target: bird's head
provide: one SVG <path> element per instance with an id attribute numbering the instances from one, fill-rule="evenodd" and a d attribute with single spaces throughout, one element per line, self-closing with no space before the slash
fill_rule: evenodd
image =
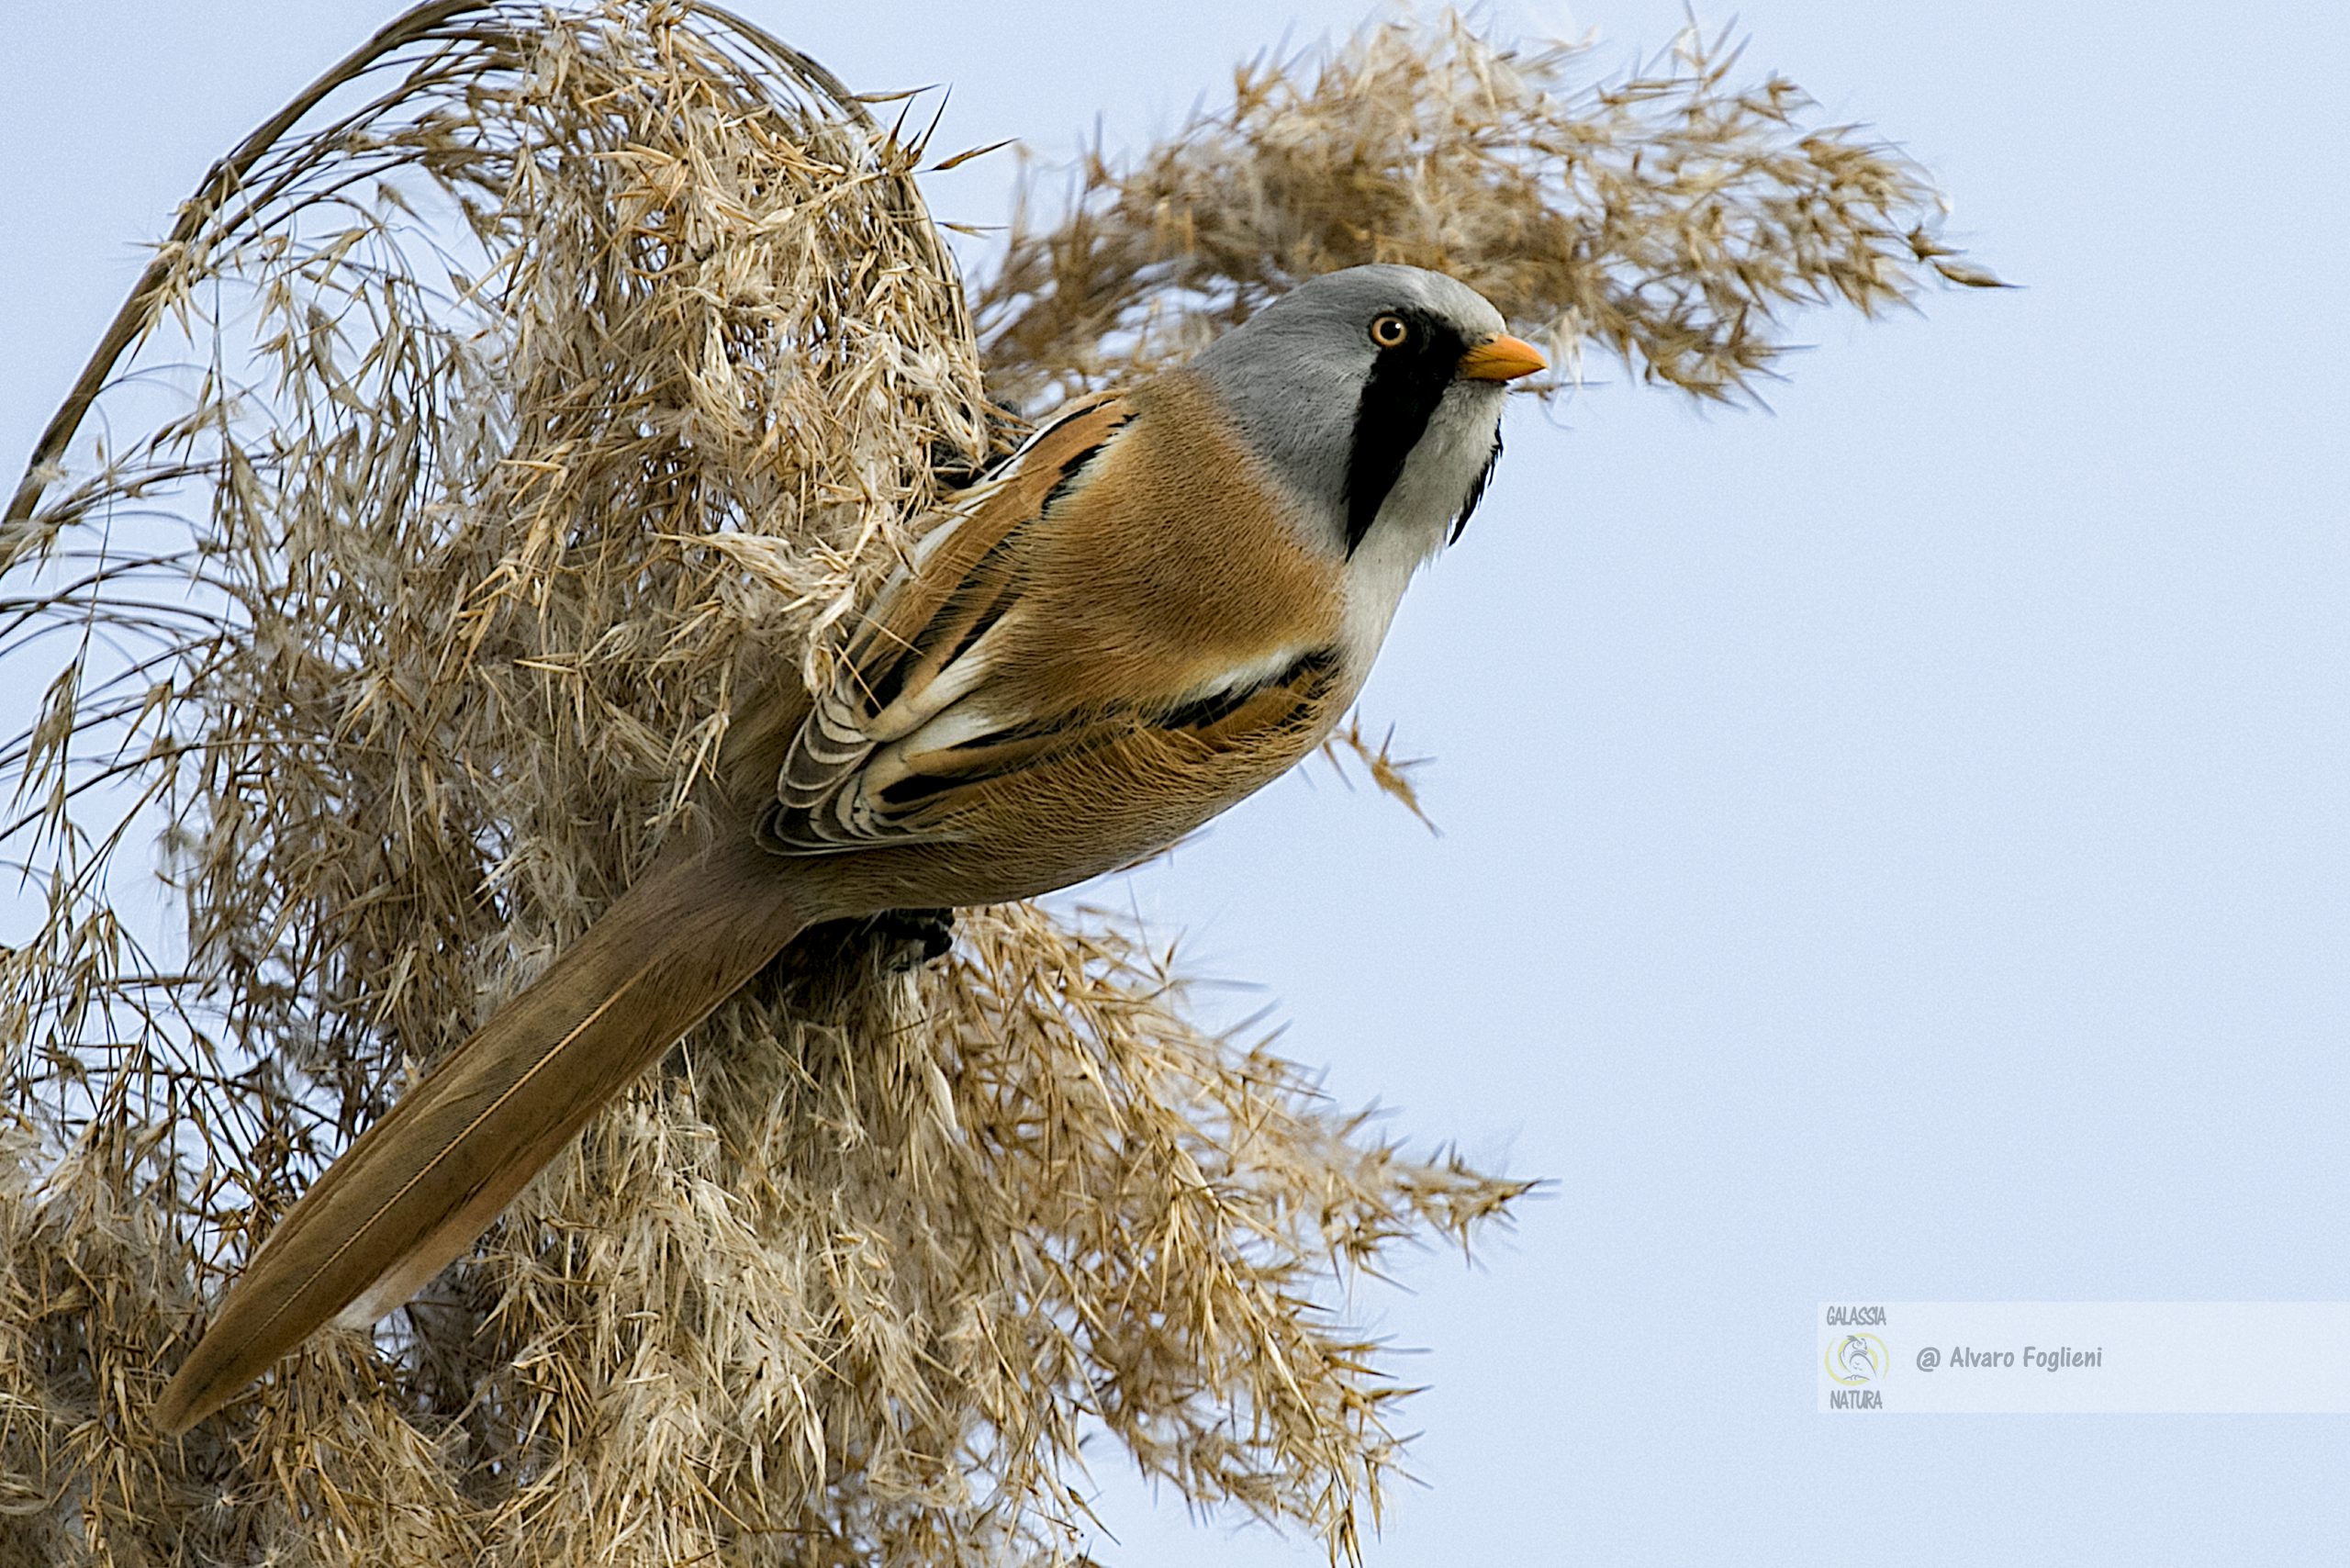
<path id="1" fill-rule="evenodd" d="M 1501 313 L 1478 292 L 1444 274 L 1404 265 L 1372 263 L 1317 276 L 1283 296 L 1206 349 L 1193 363 L 1274 475 L 1350 560 L 1367 552 L 1413 566 L 1459 532 L 1479 498 L 1499 450 L 1499 420 L 1508 382 L 1548 367 L 1538 350 L 1508 333 Z"/>

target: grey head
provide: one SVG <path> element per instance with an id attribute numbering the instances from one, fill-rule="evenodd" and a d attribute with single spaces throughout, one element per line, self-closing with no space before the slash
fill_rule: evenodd
<path id="1" fill-rule="evenodd" d="M 1364 551 L 1415 565 L 1465 525 L 1500 450 L 1499 423 L 1508 379 L 1544 367 L 1539 353 L 1507 334 L 1502 314 L 1479 293 L 1445 274 L 1397 264 L 1371 264 L 1317 276 L 1282 296 L 1196 356 L 1192 367 L 1206 378 L 1259 456 L 1351 561 Z"/>

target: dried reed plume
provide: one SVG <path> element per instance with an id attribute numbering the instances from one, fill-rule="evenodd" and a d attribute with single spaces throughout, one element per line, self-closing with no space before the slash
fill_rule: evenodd
<path id="1" fill-rule="evenodd" d="M 1300 1068 L 1191 1025 L 1162 955 L 1109 925 L 1016 906 L 966 914 L 950 964 L 905 973 L 867 928 L 812 941 L 596 1125 L 395 1335 L 330 1337 L 181 1444 L 154 1444 L 141 1418 L 217 1285 L 355 1129 L 587 923 L 677 822 L 717 742 L 736 672 L 778 657 L 822 668 L 833 632 L 910 541 L 930 502 L 1002 442 L 987 389 L 1022 405 L 1167 357 L 1299 275 L 1377 256 L 1456 271 L 1565 348 L 1589 336 L 1663 382 L 1721 396 L 1770 365 L 1778 307 L 1824 298 L 1878 308 L 1930 274 L 1979 282 L 1927 237 L 1922 175 L 1848 131 L 1807 129 L 1792 86 L 1730 87 L 1722 51 L 1692 40 L 1652 78 L 1579 90 L 1571 50 L 1504 53 L 1456 22 L 1371 28 L 1326 61 L 1248 67 L 1232 106 L 1125 168 L 1090 159 L 1065 214 L 1039 230 L 1024 215 L 971 319 L 912 178 L 922 157 L 810 60 L 710 6 L 614 0 L 565 13 L 500 0 L 425 6 L 393 23 L 215 168 L 51 427 L 0 534 L 0 648 L 33 711 L 3 764 L 17 790 L 1 834 L 30 891 L 0 957 L 9 1147 L 0 1189 L 0 1562 L 951 1564 L 1068 1560 L 1084 1529 L 1079 1440 L 1099 1431 L 1192 1502 L 1304 1527 L 1351 1557 L 1400 1457 L 1388 1423 L 1401 1392 L 1337 1313 L 1342 1277 L 1431 1235 L 1465 1240 L 1524 1185 L 1406 1154 L 1320 1098 Z M 121 442 L 63 462 L 101 390 Z"/>

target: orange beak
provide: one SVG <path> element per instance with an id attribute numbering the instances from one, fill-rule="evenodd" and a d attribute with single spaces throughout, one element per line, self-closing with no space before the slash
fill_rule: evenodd
<path id="1" fill-rule="evenodd" d="M 1490 381 L 1508 381 L 1549 368 L 1546 357 L 1530 344 L 1516 337 L 1501 333 L 1472 346 L 1460 359 L 1457 375 L 1464 378 Z"/>

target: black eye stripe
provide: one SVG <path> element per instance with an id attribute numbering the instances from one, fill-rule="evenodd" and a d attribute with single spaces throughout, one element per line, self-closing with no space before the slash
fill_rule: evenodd
<path id="1" fill-rule="evenodd" d="M 1383 312 L 1374 322 L 1392 315 L 1409 328 L 1402 342 L 1378 350 L 1359 403 L 1346 483 L 1348 548 L 1350 554 L 1364 538 L 1456 372 L 1466 344 L 1456 328 L 1426 311 L 1406 308 Z"/>

